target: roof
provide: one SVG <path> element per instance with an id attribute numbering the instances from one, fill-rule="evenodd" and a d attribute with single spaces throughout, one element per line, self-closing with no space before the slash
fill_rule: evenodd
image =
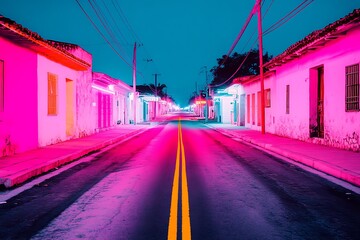
<path id="1" fill-rule="evenodd" d="M 317 49 L 323 46 L 328 42 L 338 38 L 343 35 L 351 29 L 355 27 L 359 26 L 360 20 L 360 9 L 355 9 L 353 12 L 342 18 L 328 25 L 324 29 L 314 31 L 303 39 L 292 45 L 282 53 L 271 60 L 263 66 L 270 69 L 284 64 L 305 54 L 309 52 Z"/>
<path id="2" fill-rule="evenodd" d="M 132 87 L 131 87 L 127 84 L 118 79 L 116 79 L 104 73 L 97 72 L 93 72 L 92 74 L 93 78 L 93 81 L 96 81 L 96 83 L 101 83 L 105 85 L 112 84 L 116 85 L 123 88 L 124 89 L 130 91 L 132 91 Z"/>
<path id="3" fill-rule="evenodd" d="M 87 70 L 91 65 L 91 63 L 85 61 L 75 56 L 68 51 L 71 49 L 80 48 L 77 45 L 68 43 L 62 43 L 54 41 L 43 39 L 39 34 L 28 29 L 10 19 L 0 15 L 0 36 L 5 38 L 11 41 L 20 46 L 27 48 L 40 54 L 52 60 L 62 64 L 73 69 L 78 70 Z"/>
<path id="4" fill-rule="evenodd" d="M 246 84 L 252 82 L 261 80 L 260 79 L 260 75 L 248 75 L 250 76 L 246 76 L 235 78 L 232 82 L 232 84 Z M 268 71 L 264 73 L 264 79 L 273 76 L 275 73 L 275 71 Z"/>

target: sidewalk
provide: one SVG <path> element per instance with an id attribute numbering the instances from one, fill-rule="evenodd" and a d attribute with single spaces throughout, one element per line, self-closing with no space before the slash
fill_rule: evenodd
<path id="1" fill-rule="evenodd" d="M 259 147 L 283 156 L 335 177 L 350 183 L 360 188 L 360 153 L 340 149 L 317 144 L 308 143 L 302 141 L 284 137 L 282 137 L 268 133 L 263 135 L 260 131 L 251 130 L 243 127 L 235 126 L 230 124 L 208 123 L 207 126 L 223 134 L 243 142 L 253 144 Z"/>
<path id="2" fill-rule="evenodd" d="M 132 137 L 145 131 L 153 127 L 155 123 L 145 125 L 119 125 L 112 129 L 81 138 L 75 139 L 44 147 L 11 156 L 1 157 L 0 160 L 0 185 L 9 188 L 22 183 L 33 177 L 37 176 L 70 162 L 92 152 L 130 137 Z"/>

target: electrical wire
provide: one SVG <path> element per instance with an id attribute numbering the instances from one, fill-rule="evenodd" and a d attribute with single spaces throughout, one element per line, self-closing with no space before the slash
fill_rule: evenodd
<path id="1" fill-rule="evenodd" d="M 126 45 L 130 45 L 129 44 L 127 40 L 121 31 L 118 25 L 113 16 L 113 14 L 112 14 L 104 0 L 101 0 L 107 12 L 107 13 L 110 17 L 114 23 L 114 24 L 116 28 L 116 29 Z"/>
<path id="2" fill-rule="evenodd" d="M 304 0 L 303 2 L 296 7 L 289 13 L 272 25 L 267 29 L 264 31 L 263 35 L 266 35 L 273 31 L 277 29 L 284 24 L 294 17 L 302 11 L 313 2 L 315 1 L 313 0 Z M 225 84 L 231 80 L 236 75 L 243 65 L 250 54 L 251 52 L 250 50 L 242 62 L 237 69 L 228 79 L 221 83 L 216 85 L 212 85 L 212 87 L 219 87 Z M 257 41 L 257 39 L 252 45 L 250 49 L 254 46 Z M 264 16 L 265 16 L 269 9 L 271 7 L 269 7 L 265 13 Z M 254 33 L 250 38 L 249 40 L 253 37 Z M 270 6 L 273 4 L 271 2 Z M 306 5 L 303 4 L 307 3 L 306 4 Z"/>
<path id="3" fill-rule="evenodd" d="M 221 83 L 216 85 L 210 85 L 213 87 L 219 87 L 225 84 L 231 80 L 232 80 L 232 79 L 238 72 L 244 64 L 247 59 L 249 56 L 251 52 L 251 50 L 250 50 L 245 57 L 237 69 L 228 79 Z M 252 44 L 251 49 L 257 42 L 257 40 Z"/>
<path id="4" fill-rule="evenodd" d="M 267 29 L 267 30 L 264 31 L 263 35 L 266 35 L 277 29 L 286 23 L 302 11 L 312 3 L 315 1 L 313 0 L 305 0 L 301 3 L 290 12 Z"/>
<path id="5" fill-rule="evenodd" d="M 128 54 L 125 51 L 125 54 L 121 46 L 118 42 L 116 37 L 114 33 L 109 26 L 109 24 L 107 20 L 99 7 L 94 0 L 88 0 L 89 3 L 91 7 L 95 13 L 100 22 L 114 43 L 118 48 L 120 52 L 120 54 L 125 55 L 128 57 L 129 58 Z"/>
<path id="6" fill-rule="evenodd" d="M 247 59 L 251 52 L 251 50 L 247 52 L 247 54 L 242 62 L 237 69 L 228 79 L 221 83 L 216 85 L 211 85 L 214 87 L 219 87 L 225 84 L 231 80 L 236 75 L 243 65 Z M 256 32 L 256 28 L 251 35 L 248 40 L 245 44 L 242 51 L 243 52 L 255 34 Z M 270 9 L 274 1 L 275 0 L 272 0 L 265 12 L 264 15 L 264 19 Z M 255 39 L 255 40 L 251 46 L 250 48 L 251 49 L 254 47 L 257 42 L 257 39 Z M 262 3 L 262 7 L 265 3 L 265 2 L 264 0 Z"/>
<path id="7" fill-rule="evenodd" d="M 159 72 L 158 69 L 158 67 L 155 60 L 149 56 L 151 56 L 151 55 L 147 49 L 145 45 L 144 47 L 143 41 L 140 38 L 136 33 L 133 28 L 117 1 L 111 0 L 111 2 L 117 14 L 128 30 L 129 32 L 132 36 L 135 42 L 138 42 L 143 48 L 145 52 L 146 57 L 147 55 L 146 59 L 151 59 L 153 63 L 155 68 L 155 72 Z"/>
<path id="8" fill-rule="evenodd" d="M 113 0 L 111 1 L 114 7 L 114 8 L 129 31 L 132 35 L 135 41 L 139 42 L 141 45 L 142 43 L 134 30 L 128 20 L 118 3 L 119 2 Z"/>
<path id="9" fill-rule="evenodd" d="M 124 62 L 125 63 L 131 68 L 133 68 L 133 66 L 127 62 L 123 56 L 116 50 L 105 36 L 96 25 L 86 11 L 82 6 L 79 1 L 80 0 L 76 0 L 77 3 L 88 19 L 96 30 L 102 37 L 107 43 L 110 47 Z"/>
<path id="10" fill-rule="evenodd" d="M 244 33 L 253 16 L 256 9 L 257 4 L 255 4 L 249 14 L 246 20 L 246 21 L 238 35 L 230 48 L 225 57 L 219 66 L 220 66 L 224 65 L 230 55 L 236 46 L 240 39 Z"/>

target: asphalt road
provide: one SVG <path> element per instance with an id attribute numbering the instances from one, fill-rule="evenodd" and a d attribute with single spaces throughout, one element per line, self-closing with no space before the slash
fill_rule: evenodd
<path id="1" fill-rule="evenodd" d="M 224 239 L 360 239 L 360 196 L 354 193 L 293 165 L 222 135 L 195 121 L 172 121 L 155 127 L 140 135 L 107 151 L 87 157 L 89 161 L 81 163 L 10 199 L 7 204 L 0 205 L 0 239 L 177 239 Z"/>

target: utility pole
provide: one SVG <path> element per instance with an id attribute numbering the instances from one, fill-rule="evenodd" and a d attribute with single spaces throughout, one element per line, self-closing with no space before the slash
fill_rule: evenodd
<path id="1" fill-rule="evenodd" d="M 136 92 L 136 49 L 137 45 L 135 41 L 133 55 L 133 122 L 135 126 L 136 124 L 136 103 L 137 99 Z"/>
<path id="2" fill-rule="evenodd" d="M 157 80 L 157 76 L 161 75 L 157 73 L 156 73 L 152 75 L 156 76 L 155 77 L 155 111 L 154 109 L 155 116 L 154 116 L 156 119 L 157 111 L 157 100 L 158 92 L 157 87 L 158 85 Z"/>
<path id="3" fill-rule="evenodd" d="M 256 0 L 257 7 L 258 21 L 258 28 L 259 48 L 259 61 L 261 89 L 261 130 L 262 134 L 265 134 L 265 105 L 264 82 L 263 63 L 263 51 L 262 36 L 263 38 L 262 29 L 262 25 L 261 6 L 261 0 Z"/>
<path id="4" fill-rule="evenodd" d="M 206 80 L 205 78 L 206 82 L 206 90 L 205 99 L 206 103 L 205 108 L 206 112 L 205 110 L 205 122 L 208 122 L 209 109 L 208 106 L 209 108 L 208 103 L 208 81 L 207 66 L 205 66 L 205 74 Z"/>

